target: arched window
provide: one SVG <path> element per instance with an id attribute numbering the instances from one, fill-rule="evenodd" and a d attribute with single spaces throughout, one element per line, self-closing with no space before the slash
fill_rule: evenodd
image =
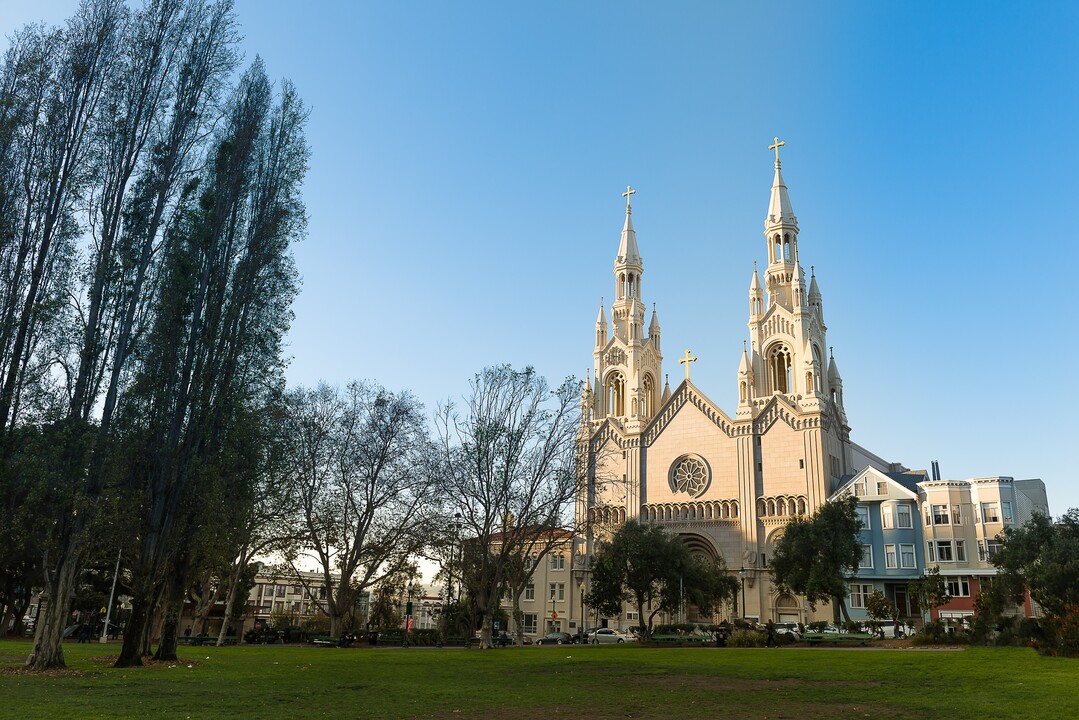
<path id="1" fill-rule="evenodd" d="M 740 402 L 745 403 L 747 400 L 747 381 L 741 381 L 740 386 Z"/>
<path id="2" fill-rule="evenodd" d="M 784 343 L 777 343 L 771 347 L 767 354 L 769 380 L 771 392 L 784 394 L 793 392 L 792 357 L 790 349 Z"/>
<path id="3" fill-rule="evenodd" d="M 640 416 L 644 419 L 649 418 L 655 411 L 655 385 L 651 375 L 646 373 L 643 378 L 641 391 L 642 393 L 641 397 Z"/>
<path id="4" fill-rule="evenodd" d="M 806 515 L 806 500 L 803 498 L 799 498 L 798 503 L 798 515 Z"/>
<path id="5" fill-rule="evenodd" d="M 625 379 L 621 372 L 615 371 L 608 375 L 605 387 L 607 414 L 615 416 L 623 416 L 625 413 Z"/>
<path id="6" fill-rule="evenodd" d="M 776 505 L 774 500 L 770 499 L 767 502 L 767 516 L 774 516 L 776 513 Z"/>
<path id="7" fill-rule="evenodd" d="M 757 511 L 759 516 L 765 516 L 767 513 L 767 505 L 765 500 L 761 499 L 758 502 Z"/>
<path id="8" fill-rule="evenodd" d="M 777 505 L 777 514 L 782 516 L 787 514 L 787 504 L 785 498 L 779 498 Z"/>

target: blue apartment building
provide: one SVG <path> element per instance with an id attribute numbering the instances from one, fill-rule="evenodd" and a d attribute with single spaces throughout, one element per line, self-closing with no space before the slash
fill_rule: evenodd
<path id="1" fill-rule="evenodd" d="M 907 584 L 921 577 L 926 566 L 919 500 L 918 483 L 927 480 L 925 472 L 884 472 L 873 467 L 866 467 L 838 488 L 832 498 L 841 498 L 851 494 L 858 499 L 857 511 L 863 526 L 860 535 L 863 552 L 861 563 L 850 584 L 847 605 L 851 620 L 869 620 L 865 600 L 873 592 L 878 589 L 896 606 L 900 620 L 908 621 L 922 616 L 916 602 L 909 594 Z"/>

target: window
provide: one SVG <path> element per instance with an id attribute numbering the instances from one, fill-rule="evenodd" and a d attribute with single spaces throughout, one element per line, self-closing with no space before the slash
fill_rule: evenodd
<path id="1" fill-rule="evenodd" d="M 937 504 L 932 506 L 932 513 L 933 525 L 945 525 L 949 524 L 948 506 L 945 504 Z"/>
<path id="2" fill-rule="evenodd" d="M 969 581 L 967 577 L 956 577 L 947 579 L 948 594 L 954 597 L 970 597 Z"/>
<path id="3" fill-rule="evenodd" d="M 866 482 L 864 480 L 854 483 L 854 491 L 855 495 L 860 496 L 864 496 L 866 493 Z"/>
<path id="4" fill-rule="evenodd" d="M 884 496 L 888 496 L 888 487 L 886 481 L 878 481 L 876 485 L 876 489 L 877 495 Z"/>
<path id="5" fill-rule="evenodd" d="M 1011 502 L 1002 501 L 1001 505 L 1002 509 L 1003 523 L 1013 523 L 1012 504 Z"/>
<path id="6" fill-rule="evenodd" d="M 639 620 L 639 613 L 636 611 L 626 611 L 626 619 L 631 621 L 635 620 Z"/>
<path id="7" fill-rule="evenodd" d="M 565 570 L 565 555 L 560 553 L 558 554 L 553 554 L 551 557 L 551 570 Z"/>
<path id="8" fill-rule="evenodd" d="M 537 631 L 537 614 L 533 613 L 523 613 L 523 632 L 529 634 L 535 634 Z"/>
<path id="9" fill-rule="evenodd" d="M 937 558 L 939 562 L 953 562 L 954 560 L 952 545 L 952 541 L 948 540 L 938 540 L 936 543 Z"/>
<path id="10" fill-rule="evenodd" d="M 976 540 L 979 559 L 981 561 L 986 561 L 986 553 L 984 545 L 981 540 Z"/>
<path id="11" fill-rule="evenodd" d="M 952 516 L 953 524 L 957 525 L 961 525 L 963 523 L 962 506 L 961 504 L 954 504 L 952 507 Z"/>
<path id="12" fill-rule="evenodd" d="M 910 505 L 904 503 L 897 506 L 897 527 L 902 528 L 912 528 L 912 515 Z"/>
<path id="13" fill-rule="evenodd" d="M 916 563 L 914 544 L 902 544 L 900 547 L 900 562 L 902 568 L 916 568 Z"/>
<path id="14" fill-rule="evenodd" d="M 892 509 L 890 506 L 882 504 L 881 509 L 881 525 L 882 529 L 888 529 L 892 528 Z"/>
<path id="15" fill-rule="evenodd" d="M 986 555 L 988 560 L 992 560 L 1002 549 L 1003 546 L 1001 541 L 997 540 L 986 540 Z"/>
<path id="16" fill-rule="evenodd" d="M 965 540 L 955 540 L 956 562 L 966 562 L 965 544 Z"/>
<path id="17" fill-rule="evenodd" d="M 863 529 L 870 529 L 869 512 L 867 507 L 863 505 L 858 505 L 856 508 L 856 515 L 861 523 Z"/>
<path id="18" fill-rule="evenodd" d="M 557 591 L 557 583 L 549 583 L 549 600 L 555 600 Z"/>
<path id="19" fill-rule="evenodd" d="M 302 594 L 302 586 L 300 585 L 294 585 L 293 588 L 292 593 L 295 594 Z"/>
<path id="20" fill-rule="evenodd" d="M 565 583 L 550 583 L 549 588 L 550 593 L 549 598 L 552 601 L 556 600 L 563 601 L 565 598 Z"/>
<path id="21" fill-rule="evenodd" d="M 936 562 L 937 560 L 934 541 L 927 541 L 927 560 L 930 562 Z"/>
<path id="22" fill-rule="evenodd" d="M 872 548 L 870 544 L 861 544 L 862 552 L 862 556 L 859 565 L 860 568 L 873 568 Z"/>
<path id="23" fill-rule="evenodd" d="M 897 561 L 896 546 L 893 544 L 887 544 L 885 547 L 885 552 L 886 568 L 893 569 L 897 567 Z"/>
<path id="24" fill-rule="evenodd" d="M 873 591 L 873 586 L 869 584 L 851 584 L 850 588 L 851 608 L 865 608 L 865 600 Z"/>
<path id="25" fill-rule="evenodd" d="M 280 597 L 284 597 L 286 593 L 287 587 L 284 585 L 278 585 L 276 588 L 276 596 Z"/>
<path id="26" fill-rule="evenodd" d="M 989 523 L 990 522 L 999 522 L 999 515 L 997 505 L 994 503 L 982 503 L 982 508 L 983 522 Z"/>
<path id="27" fill-rule="evenodd" d="M 525 588 L 524 593 L 524 600 L 529 601 L 535 601 L 535 583 L 528 583 Z"/>

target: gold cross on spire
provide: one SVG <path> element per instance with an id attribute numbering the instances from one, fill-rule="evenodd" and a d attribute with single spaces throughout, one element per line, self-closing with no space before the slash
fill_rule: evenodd
<path id="1" fill-rule="evenodd" d="M 777 164 L 780 162 L 779 157 L 779 148 L 785 146 L 785 142 L 780 141 L 778 137 L 774 137 L 774 143 L 768 147 L 775 151 L 775 161 Z"/>
<path id="2" fill-rule="evenodd" d="M 622 196 L 626 198 L 627 202 L 627 208 L 630 208 L 630 199 L 632 194 L 636 194 L 637 191 L 632 189 L 628 184 L 626 192 L 622 193 Z"/>
<path id="3" fill-rule="evenodd" d="M 684 357 L 679 359 L 679 363 L 685 365 L 686 375 L 686 381 L 690 381 L 690 363 L 697 361 L 697 357 L 691 355 L 691 351 L 686 348 Z"/>

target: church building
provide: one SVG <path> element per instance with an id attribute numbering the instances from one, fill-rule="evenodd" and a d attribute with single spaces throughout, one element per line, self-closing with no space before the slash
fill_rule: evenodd
<path id="1" fill-rule="evenodd" d="M 852 443 L 844 403 L 843 383 L 827 337 L 823 297 L 814 272 L 806 277 L 799 239 L 799 225 L 781 169 L 778 137 L 770 149 L 775 150 L 774 176 L 763 227 L 764 277 L 754 265 L 748 288 L 748 334 L 734 378 L 739 405 L 728 414 L 690 380 L 693 357 L 688 349 L 678 359 L 685 377 L 672 391 L 665 379 L 660 322 L 654 307 L 646 325 L 644 266 L 632 220 L 632 189 L 627 187 L 624 225 L 613 269 L 615 292 L 609 313 L 601 304 L 596 322 L 592 372 L 582 396 L 581 445 L 586 448 L 589 486 L 577 503 L 578 520 L 590 529 L 578 542 L 582 582 L 595 544 L 629 518 L 662 525 L 682 537 L 693 552 L 722 561 L 743 580 L 737 615 L 793 622 L 832 618 L 829 606 L 810 613 L 801 598 L 776 593 L 766 568 L 774 543 L 791 516 L 811 514 L 854 474 L 869 466 L 884 472 L 903 471 Z M 710 622 L 710 618 L 692 617 L 688 621 Z"/>

